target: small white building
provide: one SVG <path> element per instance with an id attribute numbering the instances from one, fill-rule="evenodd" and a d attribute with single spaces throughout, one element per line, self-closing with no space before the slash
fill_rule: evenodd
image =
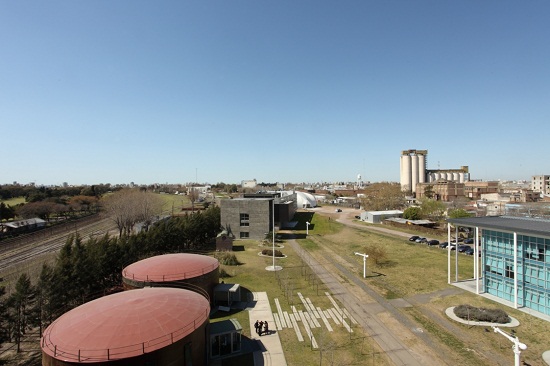
<path id="1" fill-rule="evenodd" d="M 401 218 L 403 215 L 403 211 L 397 210 L 387 210 L 385 211 L 366 211 L 362 212 L 360 216 L 362 221 L 377 224 L 381 223 L 384 220 L 390 218 Z"/>

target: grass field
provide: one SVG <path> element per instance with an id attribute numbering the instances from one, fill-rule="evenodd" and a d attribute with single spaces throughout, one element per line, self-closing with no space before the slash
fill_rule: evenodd
<path id="1" fill-rule="evenodd" d="M 26 202 L 25 197 L 17 197 L 15 198 L 8 199 L 6 200 L 0 200 L 0 202 L 4 202 L 3 203 L 12 207 L 13 207 L 19 204 L 24 203 Z"/>
<path id="2" fill-rule="evenodd" d="M 283 271 L 273 272 L 266 271 L 266 267 L 272 264 L 272 257 L 265 257 L 259 256 L 261 249 L 258 241 L 239 241 L 235 244 L 238 250 L 234 253 L 242 264 L 238 266 L 222 266 L 220 267 L 232 277 L 224 279 L 226 283 L 238 283 L 249 291 L 265 291 L 268 295 L 272 311 L 276 313 L 275 297 L 279 300 L 282 309 L 291 313 L 293 304 L 298 309 L 303 310 L 303 306 L 299 298 L 298 293 L 310 299 L 315 306 L 325 310 L 333 306 L 325 294 L 326 288 L 315 279 L 311 271 L 289 247 L 280 249 L 288 258 L 276 259 L 276 264 L 283 267 Z M 307 365 L 320 364 L 322 357 L 324 365 L 365 365 L 364 361 L 365 357 L 369 357 L 369 364 L 386 365 L 385 357 L 380 355 L 379 350 L 373 346 L 360 328 L 354 326 L 354 332 L 350 335 L 343 326 L 333 326 L 334 332 L 328 332 L 324 327 L 313 329 L 314 336 L 319 343 L 319 349 L 313 349 L 302 327 L 305 342 L 299 342 L 293 329 L 288 328 L 278 331 L 283 347 L 288 365 Z M 248 313 L 243 311 L 219 317 L 219 320 L 231 318 L 237 318 L 243 327 L 243 335 L 250 337 L 250 331 Z"/>
<path id="3" fill-rule="evenodd" d="M 405 239 L 350 228 L 325 217 L 305 212 L 297 216 L 311 223 L 309 237 L 297 240 L 301 246 L 322 262 L 326 256 L 337 256 L 343 258 L 349 269 L 362 278 L 362 258 L 352 254 L 373 243 L 382 246 L 387 250 L 387 260 L 377 265 L 368 262 L 366 282 L 379 293 L 388 299 L 399 298 L 414 298 L 423 294 L 429 294 L 453 287 L 447 284 L 447 251 L 419 244 L 412 244 Z M 478 352 L 486 351 L 504 360 L 512 359 L 513 355 L 506 340 L 482 327 L 470 327 L 458 324 L 452 330 L 442 326 L 440 321 L 446 321 L 444 311 L 448 307 L 466 303 L 476 306 L 503 308 L 508 314 L 520 320 L 521 324 L 517 329 L 522 338 L 531 347 L 522 354 L 533 365 L 539 365 L 540 355 L 544 350 L 546 336 L 550 330 L 548 323 L 470 293 L 461 293 L 460 295 L 436 296 L 424 304 L 420 304 L 404 309 L 403 313 L 432 337 L 440 349 L 448 353 L 446 357 L 450 362 L 468 365 L 492 365 L 485 356 L 479 356 Z M 275 261 L 284 268 L 279 272 L 268 272 L 264 268 L 272 264 L 272 257 L 259 257 L 261 249 L 257 241 L 237 241 L 235 254 L 242 264 L 238 266 L 221 266 L 231 277 L 224 280 L 228 283 L 237 283 L 251 291 L 266 291 L 270 300 L 272 311 L 276 311 L 274 299 L 278 298 L 284 311 L 291 311 L 291 305 L 303 309 L 297 294 L 299 292 L 323 309 L 330 307 L 330 302 L 324 294 L 326 290 L 288 245 L 280 250 L 289 257 Z M 322 346 L 318 349 L 313 349 L 308 341 L 298 342 L 294 330 L 286 328 L 278 332 L 289 365 L 380 365 L 391 364 L 386 357 L 362 330 L 356 326 L 351 336 L 344 328 L 335 327 L 332 333 L 321 328 L 313 329 L 314 336 Z M 463 279 L 472 277 L 473 260 L 471 256 L 459 255 L 459 276 Z M 226 315 L 219 319 L 236 317 L 244 327 L 244 336 L 250 336 L 248 313 L 244 311 Z M 298 227 L 300 233 L 305 233 L 305 226 L 302 222 Z"/>

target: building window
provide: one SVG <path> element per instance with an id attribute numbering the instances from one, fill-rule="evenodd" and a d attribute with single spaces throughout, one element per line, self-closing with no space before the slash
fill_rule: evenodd
<path id="1" fill-rule="evenodd" d="M 249 232 L 240 232 L 240 238 L 242 239 L 249 238 Z"/>
<path id="2" fill-rule="evenodd" d="M 241 213 L 240 216 L 240 226 L 249 226 L 249 214 L 245 213 Z"/>
<path id="3" fill-rule="evenodd" d="M 514 271 L 512 266 L 510 266 L 506 265 L 505 272 L 505 277 L 509 278 L 514 279 Z"/>

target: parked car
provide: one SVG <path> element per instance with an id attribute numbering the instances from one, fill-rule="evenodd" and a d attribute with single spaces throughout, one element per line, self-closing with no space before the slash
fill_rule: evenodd
<path id="1" fill-rule="evenodd" d="M 469 247 L 470 249 L 472 248 L 468 245 L 459 245 L 457 250 L 462 253 L 466 251 Z"/>
<path id="2" fill-rule="evenodd" d="M 427 243 L 428 241 L 428 239 L 426 238 L 421 238 L 420 241 L 420 243 Z"/>
<path id="3" fill-rule="evenodd" d="M 473 255 L 474 253 L 474 249 L 470 247 L 469 247 L 463 252 L 468 255 Z"/>
<path id="4" fill-rule="evenodd" d="M 472 238 L 468 238 L 464 240 L 463 243 L 466 244 L 473 244 L 474 242 L 474 240 Z"/>
<path id="5" fill-rule="evenodd" d="M 342 212 L 342 210 L 340 209 L 336 209 L 335 212 Z"/>
<path id="6" fill-rule="evenodd" d="M 416 243 L 420 243 L 424 241 L 425 240 L 427 239 L 423 237 L 420 237 L 415 240 Z"/>
<path id="7" fill-rule="evenodd" d="M 415 241 L 420 237 L 416 235 L 412 236 L 409 238 L 409 241 Z"/>
<path id="8" fill-rule="evenodd" d="M 438 240 L 432 239 L 431 241 L 430 239 L 427 243 L 428 246 L 435 246 L 440 244 Z"/>
<path id="9" fill-rule="evenodd" d="M 446 242 L 441 242 L 439 245 L 440 248 L 447 248 L 448 244 L 448 242 L 444 241 Z"/>

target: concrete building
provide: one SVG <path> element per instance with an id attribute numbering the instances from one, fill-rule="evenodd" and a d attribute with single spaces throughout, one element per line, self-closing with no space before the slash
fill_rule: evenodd
<path id="1" fill-rule="evenodd" d="M 365 211 L 361 213 L 360 217 L 361 221 L 363 221 L 375 224 L 379 224 L 386 219 L 391 218 L 401 218 L 403 215 L 403 211 L 397 210 L 388 210 L 384 211 Z"/>
<path id="2" fill-rule="evenodd" d="M 449 224 L 448 240 L 458 233 L 460 227 L 475 228 L 474 253 L 481 252 L 481 257 L 475 256 L 474 267 L 474 280 L 477 294 L 487 293 L 505 301 L 508 305 L 516 308 L 527 308 L 545 315 L 550 315 L 550 220 L 533 219 L 500 216 L 496 217 L 484 217 L 449 219 L 449 223 L 455 226 L 456 234 L 452 233 Z M 451 250 L 448 250 L 448 283 L 452 282 Z M 458 273 L 458 257 L 455 253 L 455 282 L 459 282 Z"/>
<path id="3" fill-rule="evenodd" d="M 453 201 L 465 197 L 464 190 L 464 183 L 462 183 L 444 180 L 439 180 L 439 181 L 427 183 L 418 183 L 416 187 L 416 198 L 419 199 L 426 197 L 429 195 L 432 196 L 432 199 L 439 200 L 447 202 Z M 427 196 L 427 191 L 429 193 Z"/>
<path id="4" fill-rule="evenodd" d="M 499 182 L 495 181 L 469 181 L 464 183 L 464 192 L 466 197 L 472 200 L 476 200 L 481 199 L 482 195 L 484 194 L 499 193 Z"/>
<path id="5" fill-rule="evenodd" d="M 255 188 L 257 185 L 257 180 L 255 179 L 251 180 L 242 180 L 241 182 L 241 186 L 243 189 L 248 188 Z"/>
<path id="6" fill-rule="evenodd" d="M 262 193 L 258 194 L 246 194 L 240 198 L 220 200 L 221 218 L 221 222 L 222 226 L 231 231 L 237 239 L 252 239 L 259 240 L 264 239 L 267 233 L 290 224 L 297 207 L 297 200 L 295 194 L 281 197 L 280 193 Z"/>
<path id="7" fill-rule="evenodd" d="M 412 150 L 405 150 L 401 152 L 400 169 L 400 179 L 401 189 L 404 191 L 416 192 L 416 187 L 418 183 L 433 182 L 441 180 L 463 183 L 470 180 L 468 166 L 463 166 L 457 169 L 427 169 L 427 159 L 428 151 L 411 149 Z"/>
<path id="8" fill-rule="evenodd" d="M 545 195 L 549 195 L 550 193 L 550 175 L 539 175 L 537 176 L 533 176 L 532 178 L 531 185 L 531 189 L 535 192 L 537 192 Z"/>

